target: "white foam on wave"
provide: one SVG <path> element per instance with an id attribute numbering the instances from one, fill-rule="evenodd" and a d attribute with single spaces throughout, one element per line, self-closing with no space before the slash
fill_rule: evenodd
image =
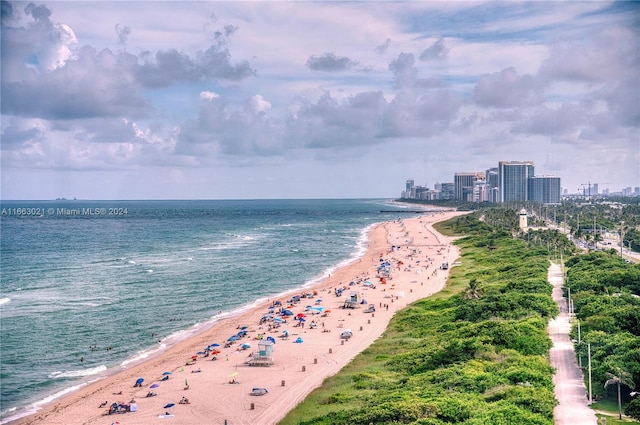
<path id="1" fill-rule="evenodd" d="M 30 404 L 23 409 L 13 408 L 9 409 L 5 412 L 1 412 L 4 416 L 0 422 L 0 425 L 8 424 L 21 418 L 29 416 L 34 414 L 44 406 L 62 397 L 98 380 L 99 379 L 95 379 L 72 386 L 63 389 L 42 399 Z M 15 412 L 19 412 L 12 415 L 10 415 Z"/>
<path id="2" fill-rule="evenodd" d="M 76 370 L 62 372 L 60 371 L 56 371 L 49 374 L 48 373 L 48 377 L 52 379 L 65 378 L 75 378 L 95 375 L 107 370 L 107 368 L 104 364 L 93 368 Z"/>
<path id="3" fill-rule="evenodd" d="M 134 264 L 135 266 L 136 262 L 132 260 L 130 260 L 126 263 L 130 264 Z"/>
<path id="4" fill-rule="evenodd" d="M 120 367 L 125 370 L 128 366 L 137 364 L 163 351 L 167 348 L 167 344 L 163 342 L 149 349 L 140 351 L 132 357 L 121 362 Z"/>
<path id="5" fill-rule="evenodd" d="M 146 270 L 147 273 L 153 273 L 153 270 L 151 269 Z"/>
<path id="6" fill-rule="evenodd" d="M 2 305 L 7 303 L 12 300 L 9 298 L 0 298 L 0 305 Z"/>

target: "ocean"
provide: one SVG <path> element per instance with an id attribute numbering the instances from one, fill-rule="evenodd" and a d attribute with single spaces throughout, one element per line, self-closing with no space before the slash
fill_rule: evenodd
<path id="1" fill-rule="evenodd" d="M 137 363 L 205 329 L 220 318 L 238 313 L 260 301 L 287 291 L 312 285 L 336 268 L 361 256 L 366 248 L 366 232 L 373 224 L 403 216 L 387 211 L 404 208 L 386 200 L 362 200 L 108 201 L 2 201 L 0 207 L 0 348 L 0 424 L 25 415 L 87 383 Z"/>

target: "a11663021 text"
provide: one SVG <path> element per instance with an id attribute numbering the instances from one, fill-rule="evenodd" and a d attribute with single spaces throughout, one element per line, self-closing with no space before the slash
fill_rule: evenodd
<path id="1" fill-rule="evenodd" d="M 45 217 L 49 216 L 68 217 L 123 217 L 129 214 L 128 208 L 116 207 L 80 207 L 76 208 L 60 207 L 16 207 L 4 208 L 0 210 L 1 217 Z"/>

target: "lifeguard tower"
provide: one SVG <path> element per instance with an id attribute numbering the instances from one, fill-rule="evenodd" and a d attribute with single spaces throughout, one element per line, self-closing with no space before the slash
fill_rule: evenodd
<path id="1" fill-rule="evenodd" d="M 253 352 L 245 363 L 251 366 L 269 366 L 274 364 L 273 358 L 274 348 L 274 343 L 269 340 L 262 340 L 258 342 L 258 350 Z"/>
<path id="2" fill-rule="evenodd" d="M 526 231 L 528 226 L 527 219 L 527 212 L 524 208 L 519 211 L 519 226 L 522 231 Z"/>
<path id="3" fill-rule="evenodd" d="M 351 291 L 349 297 L 345 299 L 344 303 L 342 308 L 348 308 L 352 309 L 357 308 L 361 300 L 361 296 L 359 292 L 357 291 Z"/>

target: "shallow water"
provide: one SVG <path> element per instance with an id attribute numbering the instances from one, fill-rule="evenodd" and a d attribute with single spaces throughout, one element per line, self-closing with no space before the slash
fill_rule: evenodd
<path id="1" fill-rule="evenodd" d="M 394 214 L 379 211 L 397 208 L 380 200 L 258 200 L 254 201 L 57 201 L 31 202 L 3 201 L 1 224 L 0 351 L 1 413 L 4 422 L 39 403 L 61 395 L 92 377 L 98 378 L 114 368 L 122 368 L 191 335 L 218 315 L 244 308 L 260 299 L 313 283 L 340 265 L 361 255 L 365 248 L 365 229 L 375 223 L 396 218 Z"/>

